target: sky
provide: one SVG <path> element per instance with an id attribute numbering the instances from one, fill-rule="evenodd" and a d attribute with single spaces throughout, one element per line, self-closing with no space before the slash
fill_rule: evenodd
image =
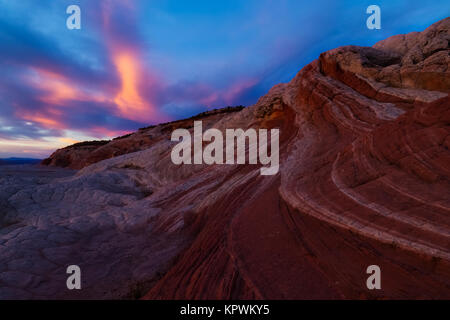
<path id="1" fill-rule="evenodd" d="M 289 81 L 304 66 L 318 57 L 321 52 L 343 45 L 369 46 L 392 35 L 423 30 L 433 23 L 450 15 L 449 1 L 378 1 L 226 0 L 14 0 L 0 0 L 0 158 L 13 157 L 46 158 L 56 149 L 79 141 L 108 139 L 134 131 L 141 127 L 188 117 L 206 110 L 233 105 L 252 105 L 275 84 Z M 370 30 L 365 26 L 368 15 L 365 8 L 376 3 L 381 9 L 381 30 Z M 66 28 L 67 6 L 75 4 L 81 8 L 81 30 Z"/>

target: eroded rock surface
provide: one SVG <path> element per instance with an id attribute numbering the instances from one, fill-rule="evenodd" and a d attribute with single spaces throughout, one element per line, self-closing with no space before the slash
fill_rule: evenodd
<path id="1" fill-rule="evenodd" d="M 450 17 L 420 32 L 388 38 L 371 48 L 348 46 L 328 51 L 301 70 L 291 82 L 275 86 L 254 105 L 237 112 L 213 114 L 202 118 L 204 128 L 280 128 L 280 172 L 274 176 L 260 176 L 260 165 L 172 165 L 170 134 L 176 126 L 150 128 L 108 146 L 104 158 L 99 150 L 94 160 L 71 158 L 68 166 L 82 170 L 48 175 L 45 180 L 1 173 L 0 298 L 116 298 L 144 296 L 149 299 L 243 298 L 296 299 L 323 298 L 450 298 L 450 140 L 449 57 Z M 65 290 L 65 268 L 70 264 L 79 264 L 83 271 L 83 290 L 76 292 Z M 367 290 L 366 267 L 379 264 L 382 272 L 382 290 Z M 183 121 L 183 127 L 192 128 L 191 119 Z M 47 161 L 55 166 L 58 154 Z M 115 156 L 110 151 L 117 147 L 121 155 Z M 143 148 L 132 149 L 143 140 Z M 152 135 L 148 144 L 144 135 Z"/>

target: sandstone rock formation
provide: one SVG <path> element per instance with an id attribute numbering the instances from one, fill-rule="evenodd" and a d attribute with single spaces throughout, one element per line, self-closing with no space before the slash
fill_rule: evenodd
<path id="1" fill-rule="evenodd" d="M 180 120 L 139 129 L 137 132 L 131 133 L 111 140 L 91 141 L 82 142 L 57 150 L 48 158 L 43 160 L 41 164 L 52 166 L 65 167 L 75 169 L 79 169 L 102 160 L 133 152 L 144 150 L 159 142 L 163 139 L 167 139 L 171 132 L 177 128 L 187 128 L 192 126 L 192 121 L 206 119 L 210 122 L 214 122 L 221 118 L 224 114 L 241 111 L 244 106 L 229 107 L 207 111 L 188 119 Z"/>
<path id="2" fill-rule="evenodd" d="M 82 169 L 78 171 L 57 170 L 43 178 L 28 174 L 0 174 L 1 227 L 0 232 L 0 298 L 101 298 L 194 299 L 264 298 L 275 299 L 335 299 L 450 298 L 450 69 L 450 17 L 423 31 L 389 38 L 370 48 L 347 46 L 328 51 L 301 70 L 291 82 L 275 86 L 254 105 L 237 112 L 212 114 L 202 117 L 204 128 L 280 128 L 280 172 L 274 176 L 260 176 L 259 165 L 173 165 L 170 159 L 171 148 L 170 133 L 178 124 L 149 128 L 89 151 L 94 157 L 78 156 L 74 147 L 62 165 Z M 75 293 L 65 289 L 65 266 L 79 263 L 84 275 L 84 289 Z M 366 267 L 377 264 L 382 270 L 382 290 L 367 290 Z M 58 166 L 61 153 L 56 152 L 46 163 Z M 181 122 L 183 127 L 192 127 L 192 119 Z"/>

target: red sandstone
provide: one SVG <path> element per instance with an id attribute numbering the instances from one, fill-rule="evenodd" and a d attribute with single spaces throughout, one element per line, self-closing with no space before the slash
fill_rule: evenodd
<path id="1" fill-rule="evenodd" d="M 177 222 L 182 221 L 186 245 L 161 279 L 156 280 L 144 298 L 151 299 L 305 299 L 378 298 L 382 299 L 413 298 L 450 298 L 450 59 L 450 17 L 420 32 L 392 37 L 369 47 L 346 46 L 323 53 L 317 60 L 304 67 L 290 83 L 277 85 L 254 105 L 237 113 L 209 115 L 202 121 L 217 128 L 281 128 L 280 173 L 273 177 L 260 177 L 257 166 L 203 166 L 193 169 L 170 166 L 170 150 L 161 153 L 156 165 L 164 179 L 181 187 L 157 202 L 164 213 L 155 220 L 158 232 L 169 233 Z M 79 168 L 116 155 L 145 149 L 168 139 L 172 127 L 158 126 L 90 150 L 88 156 L 70 148 L 54 154 L 46 163 L 57 165 L 66 157 L 64 165 Z M 382 290 L 366 290 L 366 266 L 378 264 L 382 271 Z M 183 125 L 192 125 L 192 120 L 184 120 Z"/>

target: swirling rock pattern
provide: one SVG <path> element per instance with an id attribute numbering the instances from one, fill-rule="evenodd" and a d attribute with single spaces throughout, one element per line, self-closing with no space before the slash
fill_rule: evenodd
<path id="1" fill-rule="evenodd" d="M 83 170 L 73 171 L 51 168 L 45 176 L 2 172 L 0 180 L 2 210 L 0 236 L 0 298 L 87 298 L 210 299 L 248 298 L 265 299 L 345 299 L 450 298 L 450 70 L 450 17 L 420 32 L 395 36 L 368 47 L 346 46 L 326 52 L 301 70 L 291 82 L 275 86 L 254 105 L 241 111 L 211 114 L 202 117 L 204 128 L 280 128 L 280 173 L 274 176 L 260 176 L 259 165 L 172 165 L 170 133 L 177 125 L 156 126 L 119 140 L 127 148 L 116 145 L 119 155 L 111 154 L 113 144 L 90 160 L 77 162 L 76 150 L 64 150 L 75 154 L 63 165 Z M 65 266 L 78 263 L 83 269 L 84 288 L 76 293 L 65 289 Z M 368 290 L 366 268 L 370 265 L 381 266 L 382 290 Z M 144 139 L 143 135 L 152 135 L 140 148 L 126 149 Z M 45 163 L 58 166 L 57 153 Z M 181 122 L 183 127 L 193 127 L 191 119 Z"/>

